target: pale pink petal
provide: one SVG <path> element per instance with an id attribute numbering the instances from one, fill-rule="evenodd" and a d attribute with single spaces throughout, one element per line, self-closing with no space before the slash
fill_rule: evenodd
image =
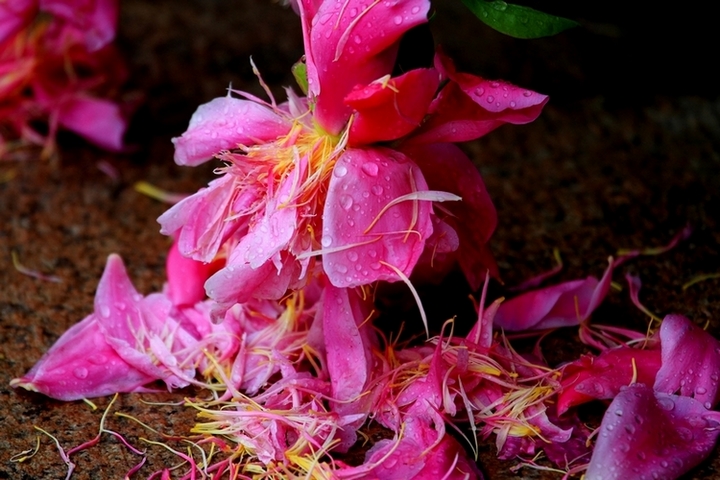
<path id="1" fill-rule="evenodd" d="M 232 221 L 227 221 L 233 214 L 234 207 L 252 202 L 258 197 L 253 191 L 236 192 L 235 179 L 232 174 L 225 174 L 191 196 L 184 199 L 176 204 L 160 216 L 157 220 L 161 226 L 160 232 L 166 235 L 173 235 L 177 237 L 178 249 L 183 256 L 207 263 L 212 262 L 224 242 L 240 228 L 245 226 L 247 222 L 242 218 Z"/>
<path id="2" fill-rule="evenodd" d="M 575 280 L 527 292 L 503 303 L 498 310 L 495 319 L 495 325 L 508 331 L 515 331 L 573 326 L 578 325 L 589 316 L 599 305 L 607 294 L 610 286 L 613 265 L 612 260 L 600 281 L 591 276 L 583 280 Z"/>
<path id="3" fill-rule="evenodd" d="M 378 80 L 364 87 L 357 86 L 345 98 L 345 102 L 352 107 L 355 111 L 349 134 L 349 142 L 351 146 L 368 144 L 397 139 L 409 133 L 420 125 L 436 92 L 440 80 L 438 72 L 433 69 L 417 69 L 395 78 Z"/>
<path id="4" fill-rule="evenodd" d="M 445 86 L 430 107 L 430 116 L 422 126 L 407 142 L 412 143 L 462 142 L 477 139 L 505 123 L 524 124 L 535 120 L 548 100 L 547 96 L 528 90 L 520 88 L 503 81 L 491 81 L 469 74 L 457 73 L 451 61 L 441 53 L 437 54 L 435 64 L 437 69 L 450 79 L 449 83 Z"/>
<path id="5" fill-rule="evenodd" d="M 123 138 L 127 125 L 126 121 L 121 112 L 119 105 L 108 100 L 78 95 L 60 102 L 57 108 L 57 121 L 63 127 L 77 134 L 98 146 L 111 151 L 120 151 L 123 147 Z"/>
<path id="6" fill-rule="evenodd" d="M 214 99 L 198 108 L 191 118 L 188 129 L 183 135 L 172 140 L 175 146 L 175 162 L 180 165 L 194 166 L 203 163 L 224 150 L 236 148 L 241 145 L 249 146 L 273 140 L 287 134 L 290 128 L 290 121 L 262 104 L 226 96 Z"/>
<path id="7" fill-rule="evenodd" d="M 459 237 L 458 262 L 472 289 L 477 290 L 485 276 L 485 272 L 489 269 L 492 276 L 498 276 L 497 267 L 486 246 L 497 225 L 497 213 L 478 170 L 472 162 L 455 144 L 433 144 L 429 145 L 403 147 L 402 151 L 415 161 L 420 168 L 431 190 L 445 191 L 456 194 L 463 199 L 459 202 L 449 202 L 443 205 L 452 215 L 443 219 L 457 231 Z"/>
<path id="8" fill-rule="evenodd" d="M 25 376 L 11 381 L 11 386 L 20 387 L 39 392 L 56 399 L 66 401 L 103 396 L 119 392 L 143 391 L 142 386 L 157 379 L 135 368 L 122 359 L 106 341 L 95 315 L 90 315 L 66 331 Z"/>
<path id="9" fill-rule="evenodd" d="M 714 407 L 720 399 L 720 391 L 718 391 L 718 376 L 720 372 L 720 342 L 707 332 L 681 315 L 669 315 L 664 318 L 660 328 L 660 334 L 662 357 L 662 366 L 657 374 L 654 389 L 659 392 L 670 393 L 678 393 L 684 396 L 693 397 L 708 409 Z"/>
<path id="10" fill-rule="evenodd" d="M 338 287 L 350 287 L 368 284 L 377 280 L 398 281 L 399 276 L 389 264 L 406 275 L 410 274 L 424 248 L 425 240 L 432 234 L 431 211 L 430 202 L 410 199 L 388 206 L 399 197 L 427 190 L 427 186 L 420 170 L 411 160 L 399 152 L 382 148 L 368 149 L 349 149 L 340 157 L 335 165 L 324 207 L 323 220 L 322 247 L 327 250 L 323 255 L 323 267 L 331 282 Z"/>
<path id="11" fill-rule="evenodd" d="M 89 51 L 96 51 L 108 44 L 115 38 L 116 28 L 119 12 L 118 0 L 40 0 L 40 10 L 51 14 L 74 26 L 84 37 L 84 41 Z"/>
<path id="12" fill-rule="evenodd" d="M 306 0 L 301 2 L 301 8 L 309 86 L 309 95 L 315 102 L 315 118 L 323 129 L 332 134 L 339 133 L 350 117 L 351 108 L 342 101 L 355 85 L 365 85 L 391 72 L 396 57 L 399 40 L 404 33 L 413 27 L 426 22 L 429 5 L 428 0 L 408 0 L 367 2 L 363 0 L 349 0 L 345 2 L 323 2 L 318 6 L 316 2 Z"/>
<path id="13" fill-rule="evenodd" d="M 683 397 L 655 392 L 648 386 L 637 384 L 622 390 L 609 406 L 603 418 L 592 457 L 585 475 L 585 480 L 621 480 L 644 477 L 661 480 L 674 480 L 699 463 L 712 452 L 720 429 L 720 413 L 706 410 L 701 403 L 690 397 Z"/>
<path id="14" fill-rule="evenodd" d="M 640 383 L 650 386 L 655 382 L 655 377 L 661 365 L 660 349 L 640 349 L 624 346 L 604 351 L 598 356 L 585 355 L 570 364 L 564 366 L 561 382 L 562 389 L 558 396 L 557 405 L 558 414 L 562 415 L 571 407 L 579 405 L 595 399 L 610 399 L 615 397 L 622 387 L 635 383 Z"/>

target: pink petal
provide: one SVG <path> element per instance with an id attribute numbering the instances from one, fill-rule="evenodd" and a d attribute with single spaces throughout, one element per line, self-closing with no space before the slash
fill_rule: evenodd
<path id="1" fill-rule="evenodd" d="M 378 280 L 396 281 L 400 279 L 394 270 L 382 262 L 393 266 L 408 276 L 423 251 L 426 239 L 432 234 L 431 206 L 429 201 L 410 200 L 402 201 L 387 208 L 388 204 L 401 196 L 427 190 L 427 186 L 419 168 L 404 155 L 396 151 L 380 148 L 370 149 L 349 149 L 340 157 L 335 165 L 324 207 L 322 245 L 328 251 L 323 254 L 323 267 L 332 284 L 338 287 L 350 287 L 368 284 Z"/>
<path id="2" fill-rule="evenodd" d="M 361 145 L 397 139 L 409 133 L 420 125 L 435 94 L 440 81 L 438 72 L 433 69 L 416 69 L 396 78 L 378 80 L 364 87 L 357 86 L 345 98 L 345 102 L 356 111 L 350 128 L 349 145 Z"/>
<path id="3" fill-rule="evenodd" d="M 37 0 L 15 0 L 0 2 L 0 44 L 28 25 L 36 14 L 37 8 Z"/>
<path id="4" fill-rule="evenodd" d="M 300 1 L 310 95 L 315 102 L 315 118 L 323 129 L 332 134 L 339 133 L 350 117 L 351 108 L 342 101 L 355 85 L 366 85 L 391 72 L 396 56 L 400 37 L 408 30 L 415 26 L 427 22 L 428 0 L 401 0 L 393 2 L 366 2 L 362 0 L 349 0 L 345 2 L 323 2 L 319 5 L 311 0 Z"/>
<path id="5" fill-rule="evenodd" d="M 575 280 L 524 293 L 502 304 L 498 310 L 495 319 L 495 326 L 510 331 L 518 331 L 530 329 L 544 329 L 579 325 L 586 318 L 597 308 L 607 294 L 610 286 L 613 263 L 611 262 L 600 281 L 591 276 L 583 280 Z"/>
<path id="6" fill-rule="evenodd" d="M 120 151 L 123 146 L 123 137 L 127 125 L 117 104 L 108 100 L 88 97 L 78 95 L 70 99 L 64 100 L 58 106 L 57 118 L 60 125 L 102 148 L 112 151 Z"/>
<path id="7" fill-rule="evenodd" d="M 168 253 L 166 264 L 166 273 L 168 281 L 168 295 L 174 306 L 191 306 L 203 300 L 205 296 L 204 282 L 216 271 L 220 268 L 222 262 L 218 261 L 210 263 L 204 263 L 183 256 L 179 251 L 177 242 L 174 242 Z"/>
<path id="8" fill-rule="evenodd" d="M 232 214 L 234 205 L 247 201 L 251 201 L 255 198 L 254 191 L 238 192 L 235 185 L 235 177 L 231 174 L 225 174 L 191 196 L 184 199 L 176 204 L 160 216 L 157 220 L 161 226 L 160 232 L 166 235 L 177 235 L 178 250 L 183 256 L 207 263 L 212 262 L 224 242 L 239 228 L 245 225 L 241 218 L 236 221 L 226 221 Z"/>
<path id="9" fill-rule="evenodd" d="M 172 139 L 175 146 L 175 162 L 180 165 L 195 166 L 203 163 L 222 151 L 243 145 L 248 146 L 274 140 L 288 133 L 290 126 L 289 121 L 267 107 L 252 101 L 238 99 L 228 96 L 214 99 L 198 108 L 191 118 L 188 129 L 183 135 Z"/>
<path id="10" fill-rule="evenodd" d="M 667 315 L 660 326 L 660 333 L 662 357 L 662 366 L 658 372 L 653 389 L 659 392 L 670 393 L 678 393 L 684 396 L 692 397 L 709 409 L 715 406 L 720 398 L 720 393 L 718 389 L 718 372 L 720 372 L 720 342 L 707 332 L 681 315 Z"/>
<path id="11" fill-rule="evenodd" d="M 461 268 L 473 290 L 477 290 L 484 278 L 486 270 L 490 269 L 492 276 L 498 276 L 497 266 L 485 247 L 497 225 L 497 213 L 478 170 L 472 162 L 457 146 L 450 144 L 433 144 L 429 145 L 404 147 L 402 151 L 415 161 L 421 169 L 430 189 L 450 192 L 462 197 L 462 202 L 449 202 L 442 206 L 454 216 L 444 218 L 458 233 L 460 243 L 457 257 Z"/>
<path id="12" fill-rule="evenodd" d="M 40 10 L 50 13 L 74 26 L 78 31 L 83 33 L 85 45 L 89 51 L 96 51 L 108 44 L 115 38 L 116 28 L 119 13 L 118 0 L 40 0 Z"/>
<path id="13" fill-rule="evenodd" d="M 561 382 L 562 390 L 558 396 L 557 405 L 558 414 L 562 415 L 571 407 L 596 399 L 607 399 L 614 398 L 619 392 L 622 387 L 627 386 L 632 382 L 652 385 L 655 381 L 655 377 L 661 365 L 660 351 L 656 349 L 644 350 L 628 347 L 621 347 L 604 351 L 597 357 L 586 355 L 563 368 L 563 376 Z"/>
<path id="14" fill-rule="evenodd" d="M 155 380 L 155 378 L 135 368 L 122 359 L 106 341 L 98 323 L 96 315 L 90 315 L 66 331 L 25 376 L 11 381 L 11 386 L 20 387 L 39 392 L 56 399 L 66 401 L 103 396 L 119 392 L 143 391 L 142 386 Z"/>
<path id="15" fill-rule="evenodd" d="M 594 452 L 585 475 L 586 480 L 605 480 L 638 478 L 642 475 L 655 479 L 675 479 L 702 461 L 712 451 L 719 432 L 720 414 L 706 410 L 700 402 L 688 397 L 682 397 L 655 392 L 648 386 L 637 384 L 622 390 L 608 407 L 599 430 Z"/>
<path id="16" fill-rule="evenodd" d="M 447 142 L 459 142 L 477 139 L 505 123 L 524 124 L 535 120 L 548 100 L 547 96 L 523 89 L 503 81 L 491 81 L 471 75 L 455 72 L 455 68 L 451 61 L 441 53 L 437 54 L 435 63 L 437 69 L 450 78 L 450 82 L 446 85 L 430 107 L 430 116 L 420 129 L 407 141 L 412 144 Z"/>

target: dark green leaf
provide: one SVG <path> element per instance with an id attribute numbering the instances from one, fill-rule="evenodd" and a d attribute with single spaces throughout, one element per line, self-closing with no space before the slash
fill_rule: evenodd
<path id="1" fill-rule="evenodd" d="M 518 38 L 525 39 L 537 38 L 554 35 L 572 27 L 578 26 L 578 23 L 568 19 L 547 14 L 524 6 L 509 4 L 501 0 L 488 1 L 484 0 L 462 0 L 465 5 L 482 21 L 499 32 Z"/>

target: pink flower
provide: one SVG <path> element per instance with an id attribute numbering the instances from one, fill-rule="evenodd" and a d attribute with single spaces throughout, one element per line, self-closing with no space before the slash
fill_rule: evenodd
<path id="1" fill-rule="evenodd" d="M 457 251 L 462 267 L 474 285 L 485 266 L 495 267 L 485 245 L 496 224 L 495 211 L 475 166 L 461 151 L 449 143 L 478 137 L 503 123 L 524 123 L 536 118 L 548 97 L 502 83 L 456 73 L 450 62 L 439 53 L 435 68 L 419 69 L 391 78 L 400 37 L 410 28 L 426 21 L 428 0 L 365 3 L 355 0 L 343 3 L 303 1 L 299 3 L 305 42 L 308 98 L 300 98 L 288 89 L 289 102 L 276 106 L 237 91 L 249 100 L 221 97 L 198 108 L 186 132 L 175 140 L 177 164 L 196 165 L 216 155 L 227 163 L 220 171 L 224 176 L 196 194 L 177 204 L 159 218 L 164 234 L 178 234 L 181 254 L 209 263 L 223 248 L 227 248 L 228 265 L 205 284 L 209 296 L 225 306 L 254 297 L 276 298 L 304 283 L 321 255 L 323 270 L 335 287 L 356 287 L 380 280 L 395 281 L 408 277 L 426 249 L 428 258 Z M 464 204 L 437 211 L 433 203 L 461 199 Z M 394 141 L 394 149 L 376 144 Z"/>

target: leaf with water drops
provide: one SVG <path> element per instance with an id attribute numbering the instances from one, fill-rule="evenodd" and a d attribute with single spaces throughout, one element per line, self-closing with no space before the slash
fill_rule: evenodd
<path id="1" fill-rule="evenodd" d="M 523 39 L 531 39 L 554 35 L 579 25 L 575 21 L 541 12 L 525 6 L 509 4 L 501 0 L 462 0 L 465 5 L 482 21 L 493 29 L 510 36 Z"/>

